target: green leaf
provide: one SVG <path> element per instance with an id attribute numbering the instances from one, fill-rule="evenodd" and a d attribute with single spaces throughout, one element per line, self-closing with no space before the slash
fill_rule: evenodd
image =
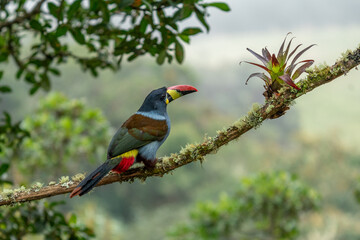
<path id="1" fill-rule="evenodd" d="M 183 20 L 190 17 L 193 11 L 193 9 L 189 6 L 185 4 L 184 3 L 184 7 L 181 10 L 180 16 L 180 20 Z"/>
<path id="2" fill-rule="evenodd" d="M 82 45 L 85 44 L 85 38 L 83 34 L 82 34 L 80 29 L 78 28 L 74 29 L 70 29 L 71 34 L 76 41 L 77 42 Z"/>
<path id="3" fill-rule="evenodd" d="M 105 2 L 101 1 L 100 4 L 101 2 L 101 9 L 103 22 L 104 22 L 108 23 L 110 19 L 110 14 L 107 6 L 108 6 Z"/>
<path id="4" fill-rule="evenodd" d="M 45 91 L 49 91 L 51 87 L 51 83 L 49 78 L 47 74 L 43 73 L 45 74 L 42 74 L 40 75 L 41 79 L 41 86 Z"/>
<path id="5" fill-rule="evenodd" d="M 68 28 L 67 26 L 61 25 L 63 26 L 59 26 L 56 30 L 56 37 L 60 37 L 66 35 Z"/>
<path id="6" fill-rule="evenodd" d="M 72 214 L 69 220 L 69 224 L 76 224 L 77 220 L 77 218 L 75 214 Z"/>
<path id="7" fill-rule="evenodd" d="M 1 80 L 3 75 L 3 71 L 0 71 L 0 80 Z"/>
<path id="8" fill-rule="evenodd" d="M 48 8 L 51 15 L 52 15 L 56 18 L 58 18 L 59 13 L 58 12 L 58 8 L 59 10 L 58 6 L 56 6 L 53 2 L 49 2 L 48 4 Z"/>
<path id="9" fill-rule="evenodd" d="M 96 11 L 99 9 L 99 3 L 102 1 L 96 0 L 90 0 L 90 8 L 89 8 L 90 10 L 95 12 Z"/>
<path id="10" fill-rule="evenodd" d="M 77 0 L 73 2 L 70 6 L 67 12 L 67 17 L 69 20 L 72 19 L 72 18 L 76 12 L 77 11 L 78 11 L 81 5 L 81 0 Z"/>
<path id="11" fill-rule="evenodd" d="M 41 86 L 37 84 L 31 88 L 29 92 L 31 96 L 32 95 L 35 94 L 38 90 L 40 87 Z"/>
<path id="12" fill-rule="evenodd" d="M 90 71 L 93 76 L 96 77 L 98 76 L 98 72 L 97 72 L 96 68 L 90 68 Z"/>
<path id="13" fill-rule="evenodd" d="M 25 69 L 24 68 L 20 68 L 17 72 L 16 74 L 16 78 L 19 79 L 24 71 Z"/>
<path id="14" fill-rule="evenodd" d="M 2 52 L 4 53 L 0 53 L 0 62 L 6 61 L 8 58 L 8 53 L 6 52 Z"/>
<path id="15" fill-rule="evenodd" d="M 188 43 L 190 42 L 190 39 L 188 35 L 179 34 L 178 36 L 185 42 Z"/>
<path id="16" fill-rule="evenodd" d="M 0 176 L 7 172 L 7 171 L 9 168 L 9 164 L 5 163 L 4 163 L 0 165 Z"/>
<path id="17" fill-rule="evenodd" d="M 204 15 L 204 13 L 197 8 L 195 8 L 195 12 L 198 19 L 203 25 L 206 29 L 208 33 L 210 29 L 210 27 L 206 21 Z"/>
<path id="18" fill-rule="evenodd" d="M 35 77 L 34 73 L 30 72 L 27 72 L 25 76 L 25 81 L 29 83 L 36 83 Z"/>
<path id="19" fill-rule="evenodd" d="M 32 19 L 29 24 L 30 24 L 30 27 L 36 30 L 41 31 L 42 31 L 42 26 L 37 20 L 33 19 Z"/>
<path id="20" fill-rule="evenodd" d="M 129 56 L 127 60 L 130 62 L 132 61 L 139 56 L 139 55 L 135 53 L 133 54 L 130 56 Z"/>
<path id="21" fill-rule="evenodd" d="M 182 45 L 178 42 L 176 42 L 175 45 L 175 55 L 177 62 L 181 64 L 183 62 L 184 56 L 184 50 Z"/>
<path id="22" fill-rule="evenodd" d="M 166 56 L 166 51 L 164 48 L 159 54 L 156 60 L 159 65 L 162 65 L 164 63 Z"/>
<path id="23" fill-rule="evenodd" d="M 199 28 L 188 28 L 184 30 L 180 33 L 183 35 L 195 35 L 203 31 Z"/>
<path id="24" fill-rule="evenodd" d="M 0 36 L 0 47 L 3 47 L 6 43 L 7 39 L 6 41 L 5 36 Z"/>
<path id="25" fill-rule="evenodd" d="M 54 68 L 50 68 L 49 71 L 55 75 L 58 76 L 60 76 L 60 71 L 59 70 Z"/>
<path id="26" fill-rule="evenodd" d="M 4 111 L 3 113 L 5 116 L 5 121 L 7 125 L 11 125 L 11 117 L 9 113 Z"/>
<path id="27" fill-rule="evenodd" d="M 190 39 L 188 35 L 179 34 L 178 36 L 182 39 L 180 40 L 182 40 L 187 43 L 190 43 Z"/>
<path id="28" fill-rule="evenodd" d="M 4 86 L 0 86 L 0 92 L 4 93 L 8 93 L 12 91 L 10 87 L 8 86 L 2 85 Z"/>
<path id="29" fill-rule="evenodd" d="M 149 24 L 148 20 L 144 17 L 143 17 L 140 23 L 140 27 L 139 30 L 141 33 L 145 33 L 148 25 Z"/>
<path id="30" fill-rule="evenodd" d="M 215 2 L 211 3 L 205 4 L 202 6 L 206 7 L 208 6 L 217 8 L 223 11 L 227 11 L 226 12 L 231 10 L 229 6 L 228 5 L 228 4 L 221 2 Z"/>

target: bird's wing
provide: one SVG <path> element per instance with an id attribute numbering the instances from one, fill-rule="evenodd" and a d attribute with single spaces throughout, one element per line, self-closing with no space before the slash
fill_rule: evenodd
<path id="1" fill-rule="evenodd" d="M 165 120 L 158 120 L 154 119 L 138 114 L 134 114 L 124 123 L 114 136 L 109 146 L 108 151 L 108 158 L 111 158 L 117 156 L 134 149 L 137 149 L 145 145 L 154 141 L 161 141 L 166 135 L 168 131 L 168 127 Z"/>

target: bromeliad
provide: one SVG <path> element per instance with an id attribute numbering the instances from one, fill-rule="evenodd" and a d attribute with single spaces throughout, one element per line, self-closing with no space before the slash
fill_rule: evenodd
<path id="1" fill-rule="evenodd" d="M 270 98 L 273 94 L 278 92 L 284 83 L 298 90 L 301 90 L 294 82 L 305 70 L 313 64 L 314 60 L 305 60 L 298 62 L 296 62 L 303 53 L 316 44 L 310 45 L 295 55 L 295 56 L 289 64 L 289 59 L 294 55 L 297 50 L 302 44 L 299 44 L 295 49 L 290 52 L 290 47 L 293 37 L 289 42 L 285 50 L 284 49 L 285 42 L 287 36 L 286 36 L 278 52 L 277 57 L 275 54 L 271 54 L 266 47 L 262 49 L 262 55 L 260 55 L 248 48 L 246 49 L 250 52 L 261 61 L 263 65 L 251 62 L 243 61 L 245 62 L 259 67 L 265 70 L 270 76 L 266 75 L 263 73 L 254 73 L 250 75 L 246 81 L 246 85 L 250 78 L 254 77 L 258 77 L 265 82 L 265 90 L 264 95 L 266 99 Z M 302 65 L 295 70 L 296 66 L 302 63 Z"/>
<path id="2" fill-rule="evenodd" d="M 154 90 L 147 96 L 139 110 L 126 121 L 122 125 L 113 137 L 108 147 L 107 160 L 94 171 L 90 174 L 74 189 L 70 195 L 71 198 L 77 195 L 81 196 L 85 194 L 95 187 L 98 182 L 107 174 L 111 171 L 118 173 L 126 172 L 135 162 L 142 162 L 149 167 L 153 167 L 156 163 L 156 153 L 158 149 L 168 137 L 170 130 L 170 120 L 167 113 L 167 104 L 176 99 L 184 95 L 198 91 L 197 89 L 188 85 L 176 85 L 168 88 L 164 87 Z"/>

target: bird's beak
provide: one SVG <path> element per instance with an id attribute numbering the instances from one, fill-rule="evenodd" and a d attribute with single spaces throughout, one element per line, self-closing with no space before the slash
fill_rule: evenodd
<path id="1" fill-rule="evenodd" d="M 180 97 L 190 93 L 197 92 L 197 89 L 189 85 L 175 85 L 177 86 L 168 87 L 167 89 L 167 93 L 166 104 L 167 104 L 176 99 Z"/>

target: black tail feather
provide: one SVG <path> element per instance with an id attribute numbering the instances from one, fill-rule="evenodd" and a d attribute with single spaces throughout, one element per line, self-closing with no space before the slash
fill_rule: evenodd
<path id="1" fill-rule="evenodd" d="M 74 189 L 70 195 L 70 199 L 71 198 L 77 195 L 81 196 L 87 193 L 93 188 L 94 188 L 99 181 L 111 170 L 117 165 L 111 162 L 107 161 L 101 165 L 94 171 L 90 174 L 83 180 L 80 182 L 78 186 Z"/>

